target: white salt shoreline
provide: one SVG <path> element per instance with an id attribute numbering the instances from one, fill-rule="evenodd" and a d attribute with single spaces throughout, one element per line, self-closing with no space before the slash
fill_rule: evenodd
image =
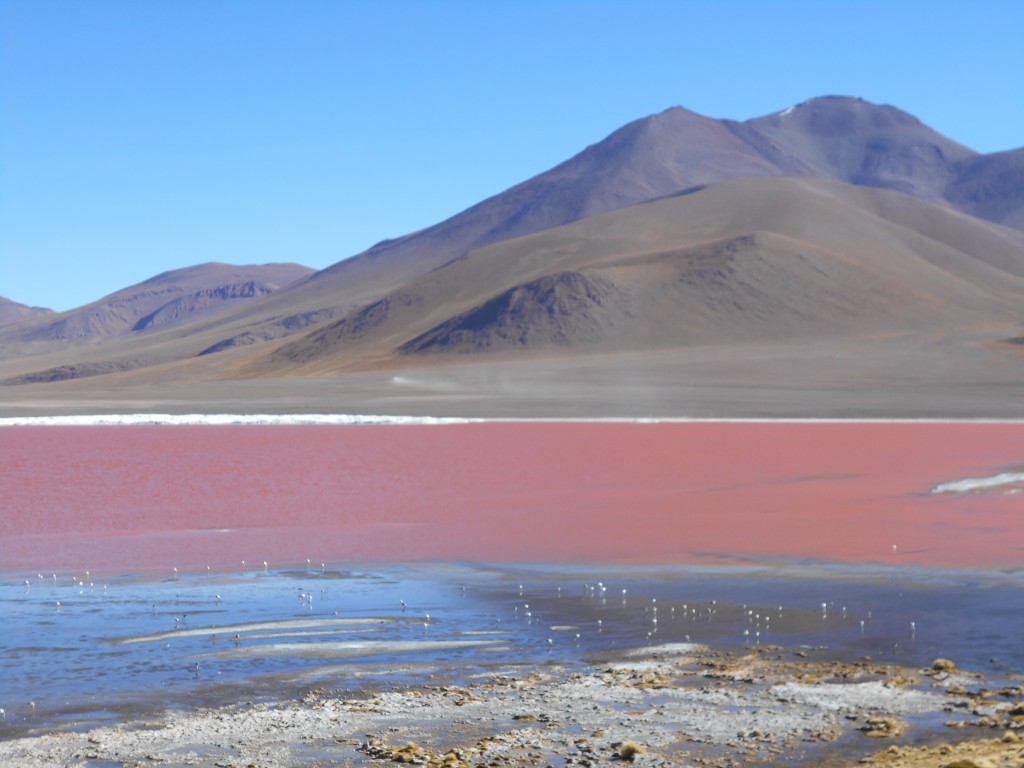
<path id="1" fill-rule="evenodd" d="M 311 691 L 274 700 L 181 711 L 91 729 L 32 731 L 0 741 L 0 761 L 30 768 L 112 762 L 128 765 L 152 764 L 299 768 L 310 764 L 357 765 L 402 762 L 459 768 L 475 765 L 503 765 L 516 768 L 549 764 L 588 765 L 624 762 L 660 768 L 685 764 L 775 765 L 783 761 L 873 762 L 866 754 L 885 751 L 891 757 L 905 728 L 922 741 L 965 740 L 966 731 L 1001 733 L 1017 726 L 1012 719 L 1013 694 L 994 702 L 968 690 L 986 682 L 973 675 L 868 662 L 847 663 L 784 658 L 777 648 L 747 648 L 742 654 L 722 655 L 695 644 L 643 648 L 634 662 L 609 658 L 579 672 L 548 664 L 532 668 L 498 669 L 460 684 L 375 685 L 353 690 L 350 677 L 343 689 Z M 1024 749 L 1015 733 L 984 745 L 987 765 L 1017 765 Z M 971 746 L 943 746 L 944 764 Z M 952 717 L 956 731 L 937 724 Z M 627 754 L 622 748 L 629 741 L 636 747 Z"/>
<path id="2" fill-rule="evenodd" d="M 497 423 L 565 423 L 574 424 L 597 423 L 642 424 L 676 423 L 825 424 L 991 424 L 1024 425 L 1023 419 L 980 418 L 976 419 L 900 418 L 744 418 L 664 417 L 550 418 L 487 418 L 343 414 L 194 414 L 127 414 L 0 417 L 0 427 L 33 426 L 99 426 L 180 425 L 184 426 L 221 425 L 447 425 Z"/>

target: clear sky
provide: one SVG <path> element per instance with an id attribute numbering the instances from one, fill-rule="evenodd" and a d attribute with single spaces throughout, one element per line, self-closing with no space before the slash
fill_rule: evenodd
<path id="1" fill-rule="evenodd" d="M 28 304 L 67 310 L 164 271 L 212 260 L 240 263 L 294 261 L 322 269 L 379 241 L 431 225 L 562 161 L 632 120 L 678 104 L 712 117 L 742 119 L 763 115 L 818 95 L 843 94 L 896 105 L 951 138 L 985 153 L 1024 146 L 1024 0 L 963 2 L 709 0 L 702 2 L 437 1 L 221 0 L 0 0 L 0 295 Z"/>

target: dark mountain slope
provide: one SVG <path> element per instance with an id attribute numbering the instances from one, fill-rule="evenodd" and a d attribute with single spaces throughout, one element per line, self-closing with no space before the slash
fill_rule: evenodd
<path id="1" fill-rule="evenodd" d="M 960 161 L 956 166 L 956 176 L 945 189 L 945 197 L 957 208 L 973 215 L 1024 231 L 1024 147 L 1013 151 L 977 156 Z"/>
<path id="2" fill-rule="evenodd" d="M 790 158 L 802 164 L 802 175 L 834 179 L 853 184 L 897 190 L 931 202 L 944 201 L 944 189 L 956 176 L 955 163 L 976 156 L 974 152 L 937 133 L 912 116 L 892 106 L 872 104 L 862 100 L 843 97 L 824 97 L 805 102 L 780 112 L 745 122 L 741 135 L 766 137 L 785 158 Z"/>

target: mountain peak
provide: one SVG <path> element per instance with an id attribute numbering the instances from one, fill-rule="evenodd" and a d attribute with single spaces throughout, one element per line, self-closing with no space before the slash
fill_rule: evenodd
<path id="1" fill-rule="evenodd" d="M 802 124 L 812 131 L 817 131 L 832 136 L 900 127 L 923 128 L 930 131 L 918 118 L 892 105 L 874 103 L 859 97 L 836 95 L 829 95 L 809 99 L 774 113 L 745 121 L 751 125 L 760 125 L 766 122 L 785 121 L 790 124 Z"/>
<path id="2" fill-rule="evenodd" d="M 808 100 L 774 113 L 745 121 L 742 125 L 750 136 L 768 140 L 768 146 L 782 156 L 795 159 L 800 163 L 799 175 L 831 178 L 859 185 L 888 188 L 935 202 L 943 201 L 947 186 L 956 178 L 955 164 L 976 156 L 975 152 L 941 135 L 912 115 L 891 105 L 879 105 L 858 97 L 842 96 L 825 96 Z"/>

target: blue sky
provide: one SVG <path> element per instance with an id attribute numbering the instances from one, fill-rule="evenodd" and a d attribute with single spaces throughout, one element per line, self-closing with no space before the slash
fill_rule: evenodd
<path id="1" fill-rule="evenodd" d="M 947 136 L 985 153 L 1024 146 L 1024 0 L 982 2 L 768 2 L 518 2 L 202 1 L 0 0 L 0 295 L 25 303 L 65 310 L 170 269 L 213 260 L 240 263 L 295 261 L 321 269 L 377 242 L 428 226 L 562 161 L 631 120 L 678 104 L 713 117 L 744 119 L 772 112 L 814 96 L 841 93 L 899 106 Z"/>

